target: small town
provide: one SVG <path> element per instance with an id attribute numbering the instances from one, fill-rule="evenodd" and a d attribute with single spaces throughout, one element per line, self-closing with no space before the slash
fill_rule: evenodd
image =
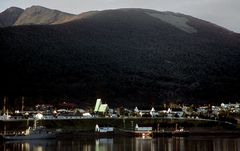
<path id="1" fill-rule="evenodd" d="M 0 118 L 0 124 L 1 128 L 0 132 L 2 140 L 24 140 L 58 138 L 69 136 L 82 137 L 97 137 L 130 136 L 146 138 L 144 137 L 183 137 L 199 135 L 223 135 L 227 134 L 234 135 L 239 135 L 239 127 L 240 103 L 222 103 L 217 106 L 209 105 L 199 105 L 193 104 L 189 105 L 183 104 L 170 103 L 152 107 L 148 109 L 142 109 L 138 107 L 130 108 L 119 107 L 117 108 L 112 108 L 107 103 L 103 103 L 103 99 L 97 99 L 95 104 L 88 108 L 82 108 L 71 102 L 66 101 L 59 103 L 58 107 L 50 104 L 36 104 L 30 111 L 30 107 L 25 107 L 24 102 L 24 97 L 22 97 L 20 110 L 10 110 L 6 108 L 8 98 L 4 96 L 3 107 Z"/>
<path id="2" fill-rule="evenodd" d="M 95 105 L 93 104 L 92 108 L 84 109 L 79 107 L 75 104 L 70 102 L 63 102 L 58 105 L 62 108 L 58 108 L 50 104 L 37 104 L 30 110 L 24 110 L 24 103 L 22 102 L 21 110 L 7 110 L 4 106 L 0 112 L 1 112 L 0 120 L 7 120 L 30 119 L 36 119 L 40 120 L 49 119 L 70 119 L 93 118 L 111 118 L 134 117 L 144 117 L 155 118 L 159 117 L 181 119 L 194 119 L 199 120 L 203 119 L 224 121 L 229 122 L 234 124 L 238 124 L 240 115 L 240 103 L 222 103 L 218 105 L 214 106 L 210 104 L 201 105 L 195 104 L 187 105 L 171 103 L 157 106 L 152 106 L 152 108 L 147 109 L 143 109 L 136 107 L 131 109 L 129 108 L 117 107 L 119 108 L 112 108 L 108 104 L 104 103 L 101 99 L 97 99 Z M 5 106 L 6 102 L 5 100 L 3 105 Z"/>
<path id="3" fill-rule="evenodd" d="M 170 103 L 152 107 L 148 109 L 142 109 L 137 107 L 133 108 L 123 108 L 125 107 L 112 108 L 107 103 L 103 103 L 103 100 L 97 98 L 95 105 L 87 109 L 79 107 L 75 104 L 71 102 L 61 102 L 57 107 L 50 104 L 37 104 L 30 110 L 25 110 L 24 101 L 24 97 L 22 97 L 21 110 L 9 110 L 5 107 L 7 103 L 5 96 L 0 118 L 1 128 L 1 135 L 5 135 L 8 133 L 16 133 L 16 131 L 22 130 L 33 125 L 34 125 L 36 129 L 37 123 L 50 129 L 58 130 L 59 132 L 72 133 L 77 131 L 82 132 L 92 132 L 96 131 L 101 132 L 106 132 L 113 131 L 113 129 L 125 129 L 132 130 L 141 129 L 141 135 L 148 131 L 165 131 L 165 132 L 184 128 L 188 130 L 188 132 L 196 134 L 196 133 L 203 134 L 209 131 L 213 133 L 222 133 L 231 130 L 238 130 L 239 126 L 240 108 L 240 103 L 222 103 L 217 106 L 209 105 L 211 104 L 204 105 L 190 104 L 192 105 Z M 14 125 L 18 123 L 16 128 Z"/>
<path id="4" fill-rule="evenodd" d="M 0 64 L 1 68 L 0 89 L 0 151 L 240 151 L 240 27 L 240 0 L 214 0 L 210 1 L 178 0 L 165 1 L 161 0 L 57 0 L 0 0 Z"/>

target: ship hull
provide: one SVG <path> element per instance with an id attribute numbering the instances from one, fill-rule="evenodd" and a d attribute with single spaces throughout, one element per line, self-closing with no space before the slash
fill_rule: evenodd
<path id="1" fill-rule="evenodd" d="M 51 139 L 56 138 L 56 135 L 53 133 L 38 134 L 40 133 L 36 134 L 24 135 L 17 135 L 3 136 L 3 139 L 6 140 L 26 140 L 41 139 Z"/>

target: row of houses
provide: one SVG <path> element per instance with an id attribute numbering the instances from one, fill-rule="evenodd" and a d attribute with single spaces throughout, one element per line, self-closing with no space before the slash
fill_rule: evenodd
<path id="1" fill-rule="evenodd" d="M 198 116 L 202 115 L 206 115 L 206 117 L 217 117 L 222 111 L 232 113 L 240 114 L 240 104 L 238 103 L 229 103 L 227 104 L 221 103 L 220 106 L 202 105 L 204 106 L 199 105 L 193 109 L 192 106 L 180 105 L 178 105 L 178 108 L 169 108 L 157 111 L 154 107 L 153 107 L 148 110 L 143 110 L 136 107 L 132 110 L 126 109 L 125 107 L 124 111 L 125 115 L 129 116 L 146 117 L 180 117 L 178 118 L 185 117 L 198 118 Z M 101 100 L 102 99 L 97 99 L 94 110 L 94 114 L 99 115 L 111 116 L 117 114 L 118 116 L 122 115 L 117 111 L 112 110 L 114 109 L 109 108 L 108 104 L 103 104 Z"/>
<path id="2" fill-rule="evenodd" d="M 64 108 L 57 109 L 51 105 L 36 105 L 37 110 L 29 111 L 20 111 L 16 110 L 14 115 L 23 115 L 27 117 L 30 115 L 34 116 L 38 114 L 40 109 L 41 112 L 44 116 L 40 118 L 53 116 L 55 117 L 62 116 L 60 117 L 69 116 L 78 116 L 91 118 L 92 117 L 118 117 L 122 116 L 137 117 L 176 117 L 180 118 L 185 117 L 191 117 L 197 118 L 197 116 L 202 115 L 206 115 L 206 117 L 217 117 L 222 111 L 232 113 L 240 114 L 240 104 L 238 103 L 234 103 L 236 104 L 230 103 L 226 104 L 222 103 L 218 106 L 204 105 L 206 106 L 195 105 L 195 107 L 183 105 L 176 105 L 172 108 L 164 106 L 164 108 L 157 110 L 153 107 L 144 110 L 137 107 L 133 109 L 122 108 L 118 108 L 114 109 L 110 108 L 108 104 L 103 102 L 101 99 L 97 99 L 94 107 L 93 110 L 86 110 L 79 108 L 70 109 Z M 68 103 L 63 103 L 62 107 L 63 106 L 67 104 Z"/>
<path id="3" fill-rule="evenodd" d="M 162 115 L 163 114 L 168 117 L 174 117 L 172 116 L 182 117 L 184 113 L 181 109 L 177 111 L 171 111 L 173 110 L 169 108 L 166 110 L 156 111 L 154 107 L 148 110 L 142 110 L 137 108 L 139 107 L 136 107 L 132 110 L 130 110 L 126 108 L 123 109 L 122 114 L 120 113 L 119 109 L 114 110 L 114 109 L 109 108 L 108 104 L 103 104 L 101 99 L 97 99 L 96 102 L 94 109 L 94 115 L 100 116 L 104 116 L 115 117 L 123 115 L 126 116 L 135 116 L 142 117 L 146 116 L 151 117 L 158 117 Z"/>

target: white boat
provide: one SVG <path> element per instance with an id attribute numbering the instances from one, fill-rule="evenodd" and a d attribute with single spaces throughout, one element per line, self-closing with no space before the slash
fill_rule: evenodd
<path id="1" fill-rule="evenodd" d="M 95 132 L 100 133 L 113 133 L 114 132 L 114 128 L 112 127 L 99 127 L 97 123 L 95 127 Z"/>
<path id="2" fill-rule="evenodd" d="M 114 133 L 114 128 L 110 126 L 104 127 L 106 126 L 102 127 L 98 126 L 98 124 L 96 124 L 95 129 L 95 135 L 99 137 L 107 137 L 112 136 L 116 133 Z"/>
<path id="3" fill-rule="evenodd" d="M 53 132 L 47 130 L 46 127 L 42 126 L 39 126 L 34 128 L 30 127 L 24 131 L 20 133 L 16 133 L 11 135 L 3 135 L 3 139 L 8 140 L 24 140 L 41 139 L 45 139 L 56 138 L 56 134 Z"/>

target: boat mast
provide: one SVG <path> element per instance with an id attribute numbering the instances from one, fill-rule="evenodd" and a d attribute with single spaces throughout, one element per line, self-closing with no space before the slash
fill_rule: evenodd
<path id="1" fill-rule="evenodd" d="M 24 106 L 24 96 L 22 96 L 22 102 L 21 111 L 23 114 Z"/>
<path id="2" fill-rule="evenodd" d="M 4 120 L 4 132 L 3 134 L 5 137 L 6 133 L 6 124 Z"/>
<path id="3" fill-rule="evenodd" d="M 7 98 L 8 97 L 4 96 L 4 100 L 3 109 L 3 114 L 5 114 L 6 110 L 6 102 Z"/>
<path id="4" fill-rule="evenodd" d="M 178 130 L 178 124 L 176 122 L 175 130 Z"/>
<path id="5" fill-rule="evenodd" d="M 37 125 L 37 119 L 35 119 L 34 122 L 33 129 L 36 129 Z"/>

